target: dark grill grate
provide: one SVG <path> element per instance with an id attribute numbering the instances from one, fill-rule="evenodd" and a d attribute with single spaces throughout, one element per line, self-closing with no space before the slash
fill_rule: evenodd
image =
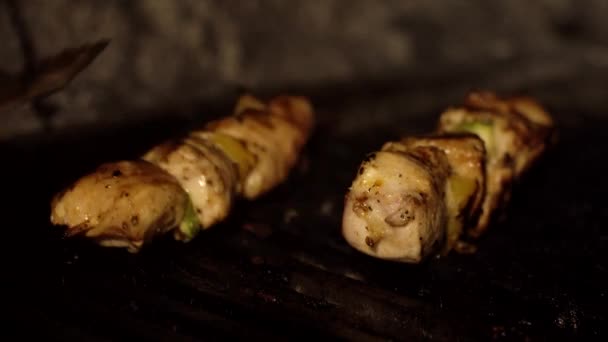
<path id="1" fill-rule="evenodd" d="M 301 165 L 284 185 L 265 198 L 251 203 L 239 203 L 230 220 L 185 245 L 166 240 L 156 242 L 138 256 L 94 247 L 82 241 L 65 241 L 48 225 L 48 197 L 63 184 L 103 160 L 126 157 L 169 134 L 164 123 L 108 132 L 80 137 L 75 141 L 26 147 L 6 146 L 4 155 L 21 167 L 4 170 L 8 197 L 15 206 L 6 217 L 5 268 L 12 317 L 30 328 L 19 333 L 44 333 L 64 340 L 129 339 L 146 340 L 257 339 L 302 339 L 311 335 L 330 336 L 351 340 L 474 340 L 507 337 L 518 339 L 548 337 L 598 338 L 605 333 L 607 275 L 605 260 L 608 240 L 601 228 L 606 217 L 600 196 L 608 192 L 607 183 L 600 181 L 608 169 L 598 153 L 608 146 L 602 138 L 604 121 L 577 114 L 562 130 L 562 142 L 516 190 L 507 221 L 494 226 L 480 244 L 478 255 L 452 257 L 417 266 L 381 262 L 355 253 L 340 239 L 339 227 L 343 195 L 363 155 L 398 134 L 431 130 L 436 114 L 393 116 L 394 121 L 336 134 L 334 128 L 349 119 L 347 104 L 322 106 L 320 115 L 337 110 L 336 121 L 323 119 Z M 358 111 L 392 110 L 403 114 L 403 104 L 388 105 L 356 104 Z M 171 126 L 183 130 L 184 122 Z M 567 113 L 555 110 L 564 119 Z"/>

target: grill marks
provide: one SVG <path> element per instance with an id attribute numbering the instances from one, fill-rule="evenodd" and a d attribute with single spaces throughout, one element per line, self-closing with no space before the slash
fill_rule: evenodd
<path id="1" fill-rule="evenodd" d="M 343 337 L 352 336 L 358 340 L 364 337 L 369 338 L 363 331 L 379 336 L 391 336 L 396 339 L 407 328 L 416 328 L 411 326 L 414 316 L 421 316 L 431 313 L 425 303 L 403 297 L 345 277 L 335 270 L 327 270 L 319 266 L 313 266 L 301 263 L 294 255 L 302 252 L 302 246 L 315 246 L 315 242 L 309 241 L 304 245 L 301 239 L 278 234 L 278 238 L 268 242 L 242 236 L 232 241 L 221 240 L 204 252 L 198 248 L 196 255 L 190 255 L 187 260 L 179 262 L 181 274 L 175 276 L 174 280 L 185 286 L 195 288 L 197 292 L 209 293 L 240 307 L 254 305 L 265 313 L 264 320 L 284 321 L 286 316 L 291 317 L 292 324 L 311 324 L 314 328 Z M 263 266 L 251 266 L 241 261 L 264 249 L 265 259 Z M 246 274 L 246 282 L 242 281 Z"/>
<path id="2" fill-rule="evenodd" d="M 338 263 L 347 262 L 349 255 L 327 246 L 322 239 L 303 242 L 301 237 L 280 233 L 267 240 L 260 240 L 245 232 L 236 232 L 236 236 L 217 239 L 201 246 L 194 246 L 185 254 L 175 254 L 175 258 L 167 259 L 165 251 L 159 255 L 148 255 L 130 266 L 124 265 L 119 270 L 106 266 L 80 264 L 66 280 L 65 291 L 89 297 L 81 303 L 85 309 L 72 308 L 64 309 L 77 316 L 79 312 L 90 312 L 88 319 L 92 333 L 103 332 L 108 321 L 90 319 L 97 317 L 108 317 L 110 323 L 119 318 L 122 323 L 113 325 L 112 332 L 116 335 L 134 335 L 142 339 L 141 334 L 196 336 L 244 337 L 245 331 L 257 338 L 284 339 L 302 331 L 314 334 L 357 340 L 420 338 L 433 327 L 441 324 L 442 316 L 429 302 L 401 295 L 373 284 L 345 277 L 342 271 L 328 264 L 314 266 L 299 261 L 297 255 L 307 254 L 313 259 L 321 256 L 314 249 L 328 250 Z M 265 262 L 261 265 L 254 265 L 244 261 L 261 252 Z M 435 329 L 434 336 L 453 336 L 459 332 L 444 328 L 441 333 Z M 154 329 L 146 329 L 146 325 L 153 325 Z M 83 255 L 82 262 L 90 261 Z M 99 277 L 107 280 L 99 283 Z M 99 294 L 92 298 L 89 293 Z"/>

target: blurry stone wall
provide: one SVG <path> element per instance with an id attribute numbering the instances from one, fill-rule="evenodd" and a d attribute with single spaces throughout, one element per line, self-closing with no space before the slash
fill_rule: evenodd
<path id="1" fill-rule="evenodd" d="M 549 72 L 578 72 L 567 65 L 584 64 L 606 69 L 608 62 L 608 1 L 598 0 L 466 0 L 181 0 L 153 0 L 131 1 L 107 0 L 0 0 L 0 75 L 19 72 L 23 66 L 23 36 L 28 37 L 32 52 L 39 58 L 57 53 L 62 49 L 102 38 L 110 38 L 111 42 L 104 52 L 62 92 L 47 99 L 56 109 L 50 125 L 56 129 L 105 121 L 120 121 L 129 113 L 170 103 L 182 103 L 219 96 L 240 86 L 256 89 L 339 84 L 421 75 L 436 70 L 487 70 L 522 61 L 532 61 Z M 26 106 L 1 114 L 0 139 L 39 132 L 42 126 L 34 109 Z M 18 21 L 26 28 L 19 39 Z"/>

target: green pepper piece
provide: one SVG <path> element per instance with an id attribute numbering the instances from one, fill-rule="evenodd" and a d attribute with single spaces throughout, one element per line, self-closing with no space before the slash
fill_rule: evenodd
<path id="1" fill-rule="evenodd" d="M 475 121 L 473 122 L 464 122 L 455 128 L 455 131 L 462 132 L 468 132 L 476 135 L 483 140 L 486 150 L 489 155 L 493 155 L 495 151 L 496 145 L 495 147 L 494 133 L 493 131 L 494 127 L 493 122 L 489 121 Z"/>
<path id="2" fill-rule="evenodd" d="M 188 198 L 185 211 L 184 216 L 179 226 L 179 230 L 176 234 L 176 239 L 181 241 L 188 242 L 194 238 L 201 230 L 201 224 L 195 211 L 191 200 Z"/>

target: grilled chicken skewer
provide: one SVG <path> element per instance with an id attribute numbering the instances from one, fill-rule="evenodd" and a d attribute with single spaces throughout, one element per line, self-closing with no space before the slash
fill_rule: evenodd
<path id="1" fill-rule="evenodd" d="M 410 137 L 385 143 L 380 150 L 363 161 L 345 199 L 342 227 L 343 236 L 350 245 L 359 251 L 378 258 L 417 264 L 431 255 L 444 255 L 452 251 L 470 251 L 470 244 L 463 241 L 465 237 L 479 237 L 487 228 L 495 214 L 504 208 L 509 201 L 511 186 L 541 156 L 553 136 L 553 120 L 533 99 L 523 98 L 501 99 L 488 92 L 470 93 L 462 107 L 448 109 L 441 114 L 437 130 L 430 135 Z"/>
<path id="2" fill-rule="evenodd" d="M 200 129 L 191 131 L 185 136 L 154 146 L 137 160 L 106 163 L 54 196 L 51 205 L 51 223 L 67 227 L 66 236 L 83 235 L 94 240 L 102 246 L 123 247 L 132 252 L 138 252 L 145 242 L 171 231 L 177 240 L 188 241 L 195 237 L 200 230 L 209 228 L 228 217 L 235 199 L 242 198 L 252 200 L 268 192 L 287 178 L 311 132 L 314 118 L 312 106 L 305 98 L 281 96 L 264 103 L 249 95 L 245 95 L 240 98 L 232 115 L 210 122 Z"/>

